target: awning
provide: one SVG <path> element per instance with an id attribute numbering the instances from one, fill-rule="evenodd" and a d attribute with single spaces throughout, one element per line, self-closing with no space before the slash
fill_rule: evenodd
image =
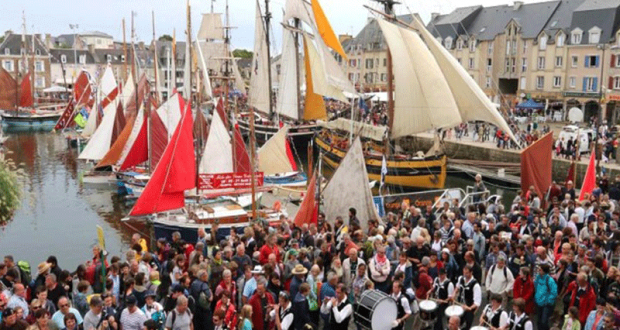
<path id="1" fill-rule="evenodd" d="M 516 108 L 519 109 L 544 109 L 544 105 L 536 102 L 534 100 L 530 99 L 526 101 L 517 105 Z"/>

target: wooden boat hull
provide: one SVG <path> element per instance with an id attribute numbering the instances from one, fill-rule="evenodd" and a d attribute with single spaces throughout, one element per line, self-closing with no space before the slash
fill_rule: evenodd
<path id="1" fill-rule="evenodd" d="M 439 155 L 417 159 L 391 159 L 387 160 L 388 173 L 385 177 L 385 184 L 420 189 L 440 189 L 444 188 L 446 177 L 447 160 L 445 155 Z M 316 136 L 315 143 L 323 155 L 323 160 L 329 166 L 333 168 L 337 168 L 347 151 L 331 145 L 320 136 Z M 365 159 L 369 180 L 381 181 L 382 158 L 378 157 L 373 157 L 366 155 Z"/>
<path id="2" fill-rule="evenodd" d="M 61 114 L 23 115 L 18 115 L 6 113 L 1 115 L 2 119 L 2 126 L 8 129 L 20 129 L 43 130 L 49 130 L 53 129 Z"/>
<path id="3" fill-rule="evenodd" d="M 315 123 L 307 123 L 298 125 L 290 124 L 288 134 L 296 148 L 307 148 L 308 143 L 312 140 L 316 132 L 320 131 L 322 127 Z M 280 128 L 279 125 L 272 124 L 272 125 L 255 124 L 255 132 L 256 140 L 259 145 L 263 144 L 278 132 Z M 241 117 L 238 121 L 240 130 L 244 136 L 249 136 L 250 128 L 249 120 L 245 117 Z"/>

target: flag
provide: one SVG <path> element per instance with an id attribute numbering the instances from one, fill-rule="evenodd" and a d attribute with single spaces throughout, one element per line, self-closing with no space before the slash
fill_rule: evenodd
<path id="1" fill-rule="evenodd" d="M 307 191 L 303 199 L 298 212 L 295 217 L 294 222 L 297 227 L 300 227 L 304 224 L 317 223 L 318 204 L 316 200 L 316 172 L 312 177 L 308 185 Z"/>
<path id="2" fill-rule="evenodd" d="M 595 152 L 592 152 L 588 166 L 586 172 L 580 193 L 579 198 L 580 201 L 584 199 L 584 195 L 587 193 L 591 193 L 595 187 L 596 183 L 596 179 Z"/>
<path id="3" fill-rule="evenodd" d="M 552 156 L 553 136 L 551 132 L 547 134 L 521 152 L 521 187 L 522 191 L 528 191 L 530 186 L 534 186 L 536 193 L 543 200 L 544 194 L 552 183 Z"/>
<path id="4" fill-rule="evenodd" d="M 381 192 L 381 188 L 384 186 L 385 180 L 385 176 L 387 175 L 388 171 L 386 159 L 385 155 L 384 154 L 382 160 L 381 175 L 380 190 Z"/>
<path id="5" fill-rule="evenodd" d="M 567 177 L 565 181 L 566 182 L 572 181 L 573 183 L 575 180 L 575 171 L 576 163 L 573 161 L 571 161 L 571 163 L 569 167 Z"/>
<path id="6" fill-rule="evenodd" d="M 75 124 L 76 123 L 79 127 L 83 128 L 85 127 L 87 119 L 81 114 L 83 113 L 77 113 L 79 114 L 74 117 Z"/>

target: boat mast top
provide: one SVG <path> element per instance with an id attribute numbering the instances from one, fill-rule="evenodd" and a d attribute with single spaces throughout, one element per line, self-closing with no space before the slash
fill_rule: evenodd
<path id="1" fill-rule="evenodd" d="M 265 14 L 264 18 L 265 30 L 265 34 L 267 49 L 268 77 L 269 99 L 269 114 L 271 118 L 273 111 L 273 95 L 272 80 L 271 63 L 270 40 L 270 26 L 271 14 L 269 10 L 269 0 L 265 0 Z"/>

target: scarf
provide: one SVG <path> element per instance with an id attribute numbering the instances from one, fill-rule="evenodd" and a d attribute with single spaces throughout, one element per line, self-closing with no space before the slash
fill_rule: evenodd
<path id="1" fill-rule="evenodd" d="M 377 264 L 382 265 L 386 263 L 387 261 L 387 259 L 385 255 L 381 255 L 377 254 L 375 258 L 377 263 Z"/>

